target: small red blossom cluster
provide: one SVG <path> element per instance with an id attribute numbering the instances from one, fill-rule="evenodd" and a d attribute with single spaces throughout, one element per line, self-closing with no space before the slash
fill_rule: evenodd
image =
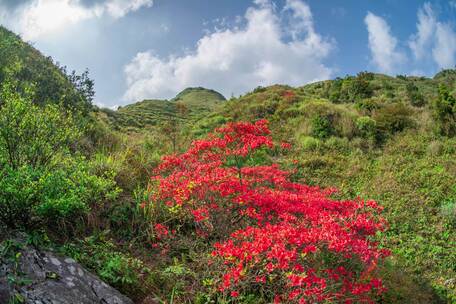
<path id="1" fill-rule="evenodd" d="M 151 196 L 151 204 L 163 203 L 167 208 L 177 208 L 193 220 L 197 236 L 219 238 L 212 253 L 214 262 L 220 261 L 224 271 L 217 289 L 234 297 L 244 292 L 266 291 L 276 303 L 283 302 L 309 303 L 331 301 L 350 303 L 355 302 L 371 302 L 372 295 L 384 291 L 381 281 L 376 275 L 376 264 L 389 253 L 380 249 L 371 237 L 377 232 L 385 229 L 386 223 L 378 214 L 382 209 L 373 201 L 354 200 L 338 201 L 331 198 L 335 190 L 331 189 L 326 190 L 290 181 L 290 172 L 280 169 L 277 164 L 266 164 L 270 159 L 264 159 L 264 151 L 275 148 L 265 119 L 252 124 L 243 122 L 230 123 L 210 134 L 206 139 L 195 141 L 186 153 L 165 157 L 152 179 L 157 188 Z M 168 230 L 163 224 L 155 224 L 157 235 L 163 237 L 168 234 Z M 289 144 L 283 142 L 281 149 L 290 149 Z"/>

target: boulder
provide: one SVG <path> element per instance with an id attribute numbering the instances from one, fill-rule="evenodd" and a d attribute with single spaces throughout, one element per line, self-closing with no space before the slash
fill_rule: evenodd
<path id="1" fill-rule="evenodd" d="M 109 304 L 133 304 L 131 300 L 86 270 L 73 259 L 59 256 L 49 251 L 42 251 L 30 246 L 23 245 L 19 251 L 14 253 L 10 258 L 0 257 L 0 304 L 14 303 L 37 304 L 92 304 L 96 303 Z M 16 298 L 16 302 L 11 301 Z"/>

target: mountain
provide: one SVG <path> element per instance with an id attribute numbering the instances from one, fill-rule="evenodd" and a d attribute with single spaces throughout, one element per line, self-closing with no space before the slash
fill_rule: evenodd
<path id="1" fill-rule="evenodd" d="M 117 111 L 113 111 L 108 109 L 100 109 L 100 116 L 116 129 L 122 129 L 136 132 L 161 125 L 164 121 L 175 120 L 182 122 L 190 121 L 203 116 L 220 109 L 226 100 L 223 95 L 213 90 L 198 87 L 196 88 L 187 88 L 178 94 L 172 100 L 145 100 L 132 104 L 123 107 L 119 107 Z"/>
<path id="2" fill-rule="evenodd" d="M 218 92 L 200 87 L 196 87 L 194 88 L 187 88 L 178 94 L 171 101 L 175 103 L 179 103 L 183 105 L 196 111 L 206 111 L 208 110 L 213 111 L 220 107 L 221 104 L 226 100 L 224 96 Z"/>

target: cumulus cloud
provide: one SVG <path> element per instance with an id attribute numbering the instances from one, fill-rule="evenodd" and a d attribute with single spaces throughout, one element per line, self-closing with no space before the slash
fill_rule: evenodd
<path id="1" fill-rule="evenodd" d="M 433 58 L 440 68 L 453 68 L 456 64 L 456 34 L 453 28 L 448 24 L 443 23 L 438 23 L 436 31 L 436 39 L 434 48 L 432 50 Z"/>
<path id="2" fill-rule="evenodd" d="M 398 49 L 397 40 L 391 33 L 388 23 L 382 18 L 370 12 L 369 11 L 364 20 L 368 31 L 368 43 L 372 58 L 372 61 L 381 72 L 390 73 L 397 71 L 398 67 L 405 63 L 406 57 L 404 53 Z"/>
<path id="3" fill-rule="evenodd" d="M 282 10 L 278 11 L 272 2 L 265 0 L 255 0 L 253 6 L 248 8 L 243 18 L 243 26 L 228 27 L 208 33 L 197 42 L 194 51 L 181 56 L 172 55 L 167 58 L 160 58 L 152 50 L 138 53 L 125 67 L 125 72 L 128 88 L 124 96 L 124 101 L 135 101 L 147 98 L 170 98 L 185 87 L 194 86 L 202 86 L 219 90 L 226 96 L 241 94 L 259 85 L 268 85 L 276 83 L 286 83 L 292 85 L 298 85 L 330 77 L 332 70 L 323 63 L 334 45 L 332 41 L 325 39 L 315 31 L 310 8 L 306 3 L 296 0 L 288 0 Z M 288 24 L 293 24 L 291 37 L 286 35 Z M 293 22 L 289 23 L 291 17 Z"/>
<path id="4" fill-rule="evenodd" d="M 456 63 L 456 33 L 452 23 L 439 20 L 438 16 L 430 3 L 426 2 L 419 9 L 417 15 L 416 33 L 412 34 L 409 38 L 407 42 L 410 58 L 407 57 L 405 52 L 398 49 L 398 41 L 391 33 L 390 27 L 384 19 L 370 12 L 367 15 L 365 19 L 369 35 L 369 46 L 372 56 L 373 63 L 377 66 L 380 71 L 388 73 L 398 72 L 402 70 L 401 66 L 407 63 L 407 68 L 412 74 L 418 71 L 423 75 L 425 70 L 432 73 L 437 69 L 450 68 L 454 67 Z"/>
<path id="5" fill-rule="evenodd" d="M 110 16 L 114 18 L 119 18 L 124 16 L 130 12 L 135 11 L 142 7 L 151 7 L 153 4 L 153 0 L 112 0 L 96 1 L 90 5 L 80 0 L 39 0 L 21 1 L 16 5 L 12 6 L 11 1 L 0 0 L 0 10 L 4 12 L 0 16 L 0 22 L 6 25 L 22 35 L 27 40 L 38 39 L 40 36 L 60 31 L 67 26 L 75 24 L 84 20 L 106 16 Z"/>
<path id="6" fill-rule="evenodd" d="M 436 63 L 439 68 L 449 68 L 454 66 L 456 62 L 456 33 L 451 24 L 439 21 L 430 3 L 425 3 L 422 8 L 420 8 L 418 12 L 417 33 L 411 36 L 409 41 L 409 45 L 414 57 L 417 61 L 432 60 Z"/>
<path id="7" fill-rule="evenodd" d="M 409 42 L 409 46 L 413 53 L 415 59 L 419 60 L 424 58 L 428 50 L 431 46 L 436 30 L 437 24 L 436 17 L 429 3 L 425 3 L 422 8 L 419 9 L 418 12 L 417 33 L 411 36 Z"/>

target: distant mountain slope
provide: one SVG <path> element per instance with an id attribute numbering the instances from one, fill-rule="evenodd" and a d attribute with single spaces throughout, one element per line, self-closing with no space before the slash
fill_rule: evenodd
<path id="1" fill-rule="evenodd" d="M 194 88 L 187 88 L 181 92 L 174 98 L 170 101 L 180 103 L 191 109 L 196 110 L 202 111 L 209 110 L 214 110 L 220 107 L 221 103 L 226 100 L 224 96 L 218 92 L 200 87 Z"/>
<path id="2" fill-rule="evenodd" d="M 225 99 L 223 95 L 213 90 L 197 87 L 199 88 L 188 88 L 179 93 L 176 97 L 171 100 L 145 100 L 119 108 L 116 112 L 106 109 L 101 109 L 100 113 L 114 128 L 132 131 L 140 131 L 152 127 L 158 126 L 165 121 L 173 120 L 184 121 L 191 120 L 205 115 L 221 108 Z"/>
<path id="3" fill-rule="evenodd" d="M 90 107 L 90 100 L 92 92 L 93 84 L 86 76 L 86 74 L 82 77 L 75 75 L 67 75 L 65 70 L 54 63 L 51 57 L 46 57 L 32 46 L 24 41 L 17 35 L 0 25 L 0 84 L 4 82 L 8 77 L 13 81 L 17 81 L 19 90 L 24 90 L 25 86 L 33 85 L 35 93 L 35 102 L 42 103 L 48 102 L 61 103 L 70 108 L 75 108 L 81 110 L 88 110 Z M 89 95 L 81 94 L 85 89 Z M 75 86 L 76 82 L 80 90 L 79 92 Z"/>

